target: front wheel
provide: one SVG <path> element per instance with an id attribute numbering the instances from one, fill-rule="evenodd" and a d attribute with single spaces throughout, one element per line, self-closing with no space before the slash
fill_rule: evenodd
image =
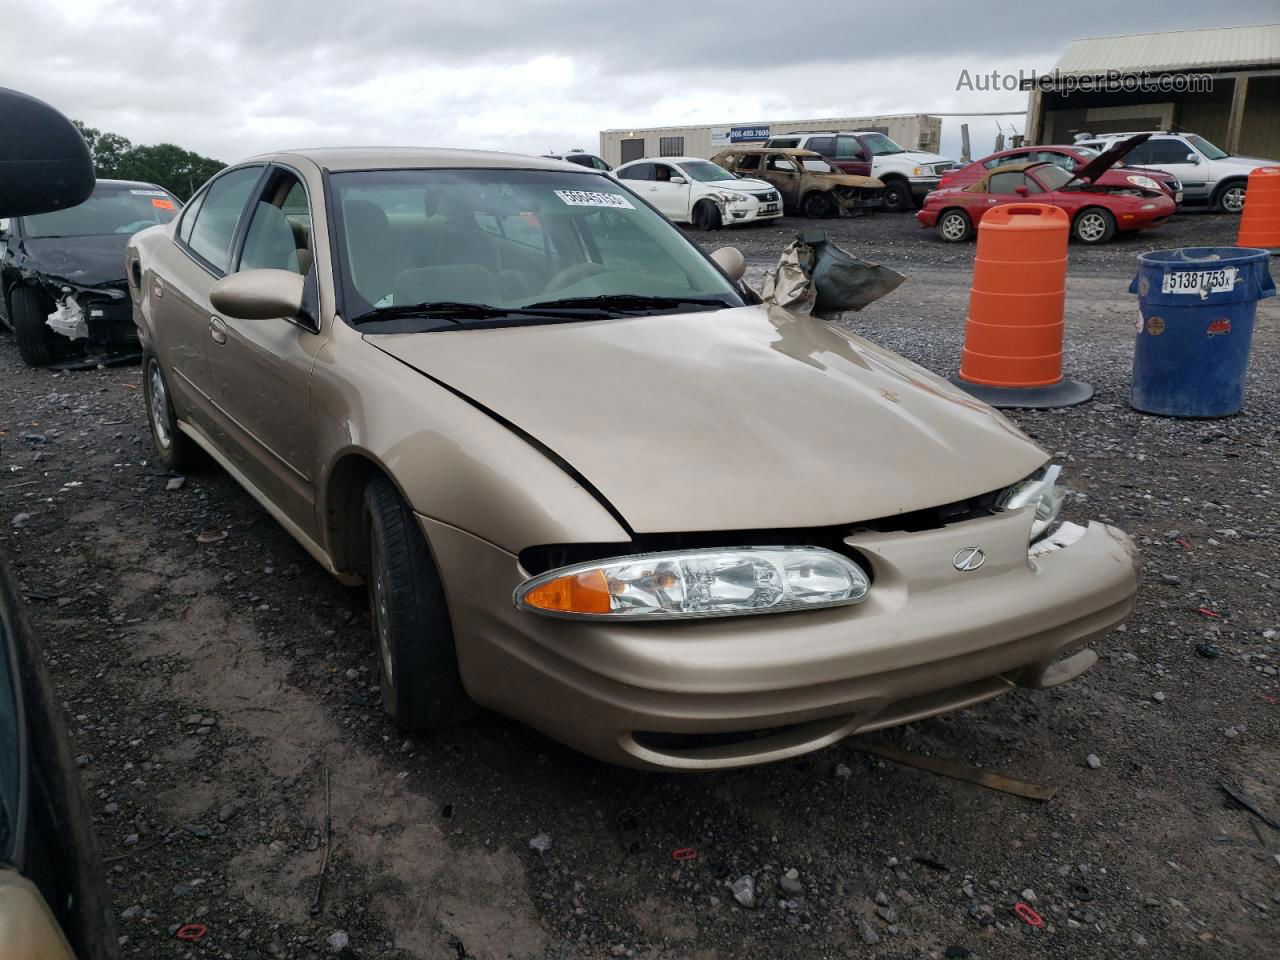
<path id="1" fill-rule="evenodd" d="M 830 197 L 826 193 L 812 192 L 805 196 L 802 205 L 802 213 L 809 219 L 824 219 L 830 217 L 832 213 L 832 205 Z"/>
<path id="2" fill-rule="evenodd" d="M 1214 195 L 1213 208 L 1220 212 L 1231 214 L 1240 214 L 1244 207 L 1246 191 L 1246 181 L 1236 181 L 1222 185 Z"/>
<path id="3" fill-rule="evenodd" d="M 46 320 L 54 308 L 49 298 L 41 291 L 31 287 L 19 287 L 12 292 L 11 299 L 12 316 L 11 322 L 20 356 L 29 366 L 46 366 L 56 358 L 58 346 L 55 333 L 48 327 Z"/>
<path id="4" fill-rule="evenodd" d="M 910 210 L 914 206 L 910 189 L 908 184 L 898 179 L 887 182 L 885 188 L 883 210 L 890 212 L 901 212 Z"/>
<path id="5" fill-rule="evenodd" d="M 709 231 L 719 229 L 722 223 L 720 211 L 712 201 L 702 200 L 694 206 L 692 221 L 694 228 L 701 231 Z"/>
<path id="6" fill-rule="evenodd" d="M 1088 244 L 1098 244 L 1106 242 L 1115 234 L 1116 224 L 1113 214 L 1102 208 L 1094 207 L 1085 209 L 1076 219 L 1073 225 L 1073 233 L 1078 241 Z"/>
<path id="7" fill-rule="evenodd" d="M 364 497 L 368 553 L 367 586 L 371 617 L 378 648 L 384 706 L 400 728 L 407 731 L 421 731 L 443 726 L 466 715 L 470 705 L 460 678 L 452 629 L 441 578 L 425 538 L 411 509 L 388 478 L 379 475 L 369 482 Z"/>
<path id="8" fill-rule="evenodd" d="M 936 230 L 939 237 L 946 242 L 958 243 L 969 239 L 973 231 L 972 225 L 966 213 L 959 210 L 947 210 L 939 218 L 936 225 Z"/>

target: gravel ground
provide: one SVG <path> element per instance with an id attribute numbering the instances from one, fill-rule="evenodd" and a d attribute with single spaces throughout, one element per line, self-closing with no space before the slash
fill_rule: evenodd
<path id="1" fill-rule="evenodd" d="M 1134 534 L 1144 550 L 1145 583 L 1131 622 L 1097 644 L 1101 663 L 1081 681 L 1048 693 L 1015 692 L 981 707 L 854 741 L 777 766 L 702 776 L 649 775 L 599 765 L 496 715 L 431 737 L 403 738 L 382 714 L 363 595 L 336 584 L 220 470 L 172 478 L 152 463 L 137 368 L 59 374 L 22 367 L 10 338 L 0 339 L 0 548 L 11 558 L 61 691 L 130 957 L 728 958 L 747 957 L 1262 957 L 1280 936 L 1280 834 L 1223 798 L 1219 780 L 1244 789 L 1280 817 L 1280 593 L 1277 428 L 1278 301 L 1263 303 L 1244 414 L 1220 421 L 1176 421 L 1138 415 L 1125 405 L 1136 305 L 1125 289 L 1141 250 L 1232 240 L 1233 220 L 1193 212 L 1155 231 L 1098 249 L 1072 247 L 1068 300 L 1068 372 L 1096 385 L 1097 399 L 1078 408 L 1013 416 L 1067 467 L 1071 518 L 1109 520 Z M 850 328 L 944 374 L 956 369 L 973 247 L 947 246 L 903 215 L 824 224 L 846 249 L 906 272 L 909 282 L 850 321 Z M 1060 788 L 1044 805 L 899 766 L 858 750 L 859 744 L 887 744 Z M 792 220 L 708 238 L 741 246 L 756 275 L 805 222 Z M 335 838 L 321 913 L 308 912 L 323 854 L 326 770 Z M 178 943 L 178 924 L 206 924 L 201 943 Z M 1026 902 L 1045 922 L 1032 928 L 1012 908 Z"/>

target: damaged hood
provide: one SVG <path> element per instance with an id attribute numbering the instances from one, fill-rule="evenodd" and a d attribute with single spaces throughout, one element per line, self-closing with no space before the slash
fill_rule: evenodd
<path id="1" fill-rule="evenodd" d="M 730 181 L 714 181 L 715 186 L 722 189 L 751 192 L 756 192 L 775 189 L 773 185 L 764 180 L 745 178 L 740 178 Z"/>
<path id="2" fill-rule="evenodd" d="M 23 242 L 26 254 L 25 268 L 51 282 L 83 287 L 95 287 L 107 285 L 123 285 L 126 281 L 125 252 L 130 236 L 125 233 L 96 236 L 44 238 L 26 238 Z"/>
<path id="3" fill-rule="evenodd" d="M 821 177 L 821 182 L 830 184 L 837 187 L 850 187 L 862 189 L 879 189 L 884 187 L 883 181 L 874 177 L 852 174 L 810 174 L 810 176 Z"/>
<path id="4" fill-rule="evenodd" d="M 1068 184 L 1077 180 L 1093 183 L 1104 173 L 1113 167 L 1140 144 L 1150 139 L 1152 133 L 1140 133 L 1117 143 L 1082 166 L 1076 168 L 1072 179 Z"/>
<path id="5" fill-rule="evenodd" d="M 751 306 L 726 310 L 548 325 L 408 334 L 369 334 L 366 341 L 486 408 L 554 451 L 603 494 L 637 533 L 736 530 L 838 525 L 941 505 L 992 491 L 1022 479 L 1043 463 L 1047 456 L 1000 414 L 907 360 L 823 322 L 776 307 Z"/>

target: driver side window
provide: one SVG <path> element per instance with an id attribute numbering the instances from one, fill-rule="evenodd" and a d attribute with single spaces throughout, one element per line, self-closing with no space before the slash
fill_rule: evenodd
<path id="1" fill-rule="evenodd" d="M 992 194 L 1008 195 L 1016 193 L 1016 187 L 1025 185 L 1024 175 L 1020 172 L 995 173 L 990 179 L 988 192 Z"/>
<path id="2" fill-rule="evenodd" d="M 305 275 L 311 268 L 314 260 L 311 249 L 311 215 L 305 188 L 299 178 L 291 172 L 280 170 L 274 174 L 269 185 L 254 206 L 245 238 L 238 270 L 277 269 Z"/>
<path id="3" fill-rule="evenodd" d="M 189 249 L 218 273 L 226 273 L 230 263 L 232 241 L 247 200 L 262 172 L 261 165 L 233 170 L 221 176 L 209 186 L 197 211 L 188 241 Z"/>
<path id="4" fill-rule="evenodd" d="M 768 159 L 767 170 L 774 171 L 796 174 L 796 166 L 789 158 L 782 156 L 773 156 Z"/>

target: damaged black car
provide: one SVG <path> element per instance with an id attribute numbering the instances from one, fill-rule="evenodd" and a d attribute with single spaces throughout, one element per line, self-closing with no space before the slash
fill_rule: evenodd
<path id="1" fill-rule="evenodd" d="M 69 365 L 123 362 L 140 354 L 125 273 L 125 247 L 130 237 L 139 230 L 171 221 L 182 205 L 172 194 L 157 185 L 141 182 L 98 180 L 92 196 L 82 204 L 62 210 L 0 221 L 0 323 L 13 331 L 22 360 L 35 367 L 63 361 Z"/>

